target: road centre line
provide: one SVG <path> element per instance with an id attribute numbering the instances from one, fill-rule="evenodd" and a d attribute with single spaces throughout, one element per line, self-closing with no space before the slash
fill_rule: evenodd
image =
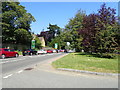
<path id="1" fill-rule="evenodd" d="M 14 74 L 9 74 L 9 75 L 2 77 L 5 79 L 13 75 Z M 22 70 L 19 71 L 15 73 L 19 74 L 24 71 Z"/>
<path id="2" fill-rule="evenodd" d="M 12 60 L 12 61 L 9 60 L 9 61 L 3 61 L 3 62 L 0 62 L 0 64 L 7 63 L 7 62 L 15 62 L 15 61 L 21 61 L 26 59 L 28 57 L 25 57 L 23 58 L 22 59 L 21 58 L 16 60 Z M 37 58 L 35 56 L 28 56 L 29 58 Z M 43 56 L 43 55 L 39 56 L 40 57 Z M 8 60 L 7 58 L 6 60 Z M 45 55 L 44 55 L 45 56 Z"/>
<path id="3" fill-rule="evenodd" d="M 21 61 L 26 59 L 24 58 L 22 59 L 21 59 L 9 61 L 0 62 L 0 64 L 10 62 Z"/>
<path id="4" fill-rule="evenodd" d="M 14 74 L 9 74 L 11 75 L 8 75 L 2 78 L 7 78 L 13 75 Z"/>
<path id="5" fill-rule="evenodd" d="M 45 55 L 40 55 L 43 56 L 47 56 Z"/>
<path id="6" fill-rule="evenodd" d="M 53 54 L 47 54 L 50 55 L 55 55 Z"/>
<path id="7" fill-rule="evenodd" d="M 20 73 L 24 71 L 22 70 L 21 70 L 16 73 Z"/>
<path id="8" fill-rule="evenodd" d="M 3 63 L 8 63 L 8 62 L 22 61 L 22 60 L 25 60 L 28 57 L 20 58 L 20 59 L 15 60 L 16 58 L 14 58 L 13 60 L 11 59 L 10 60 L 9 59 L 5 59 L 5 61 L 2 62 L 0 62 L 0 64 L 3 64 Z M 46 56 L 46 55 L 54 55 L 55 54 L 37 55 L 37 56 L 28 56 L 30 58 L 42 57 L 42 56 Z M 9 60 L 9 61 L 6 61 L 6 60 Z M 58 53 L 59 55 L 60 53 Z M 4 59 L 3 60 L 4 60 Z M 12 61 L 11 60 L 12 60 Z"/>
<path id="9" fill-rule="evenodd" d="M 4 61 L 0 62 L 0 64 L 10 62 L 21 61 L 26 59 L 27 57 L 23 57 L 25 58 L 21 58 L 16 60 L 15 59 L 13 60 L 5 59 L 10 61 Z M 31 56 L 28 57 L 30 58 L 35 58 L 37 57 Z M 40 55 L 39 57 L 41 57 Z M 42 54 L 42 56 L 43 56 L 43 55 Z"/>

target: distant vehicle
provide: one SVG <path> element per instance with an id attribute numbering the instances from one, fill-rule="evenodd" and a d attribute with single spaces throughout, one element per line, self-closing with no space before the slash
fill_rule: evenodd
<path id="1" fill-rule="evenodd" d="M 53 51 L 51 50 L 47 50 L 47 53 L 53 53 Z"/>
<path id="2" fill-rule="evenodd" d="M 23 56 L 28 55 L 37 55 L 37 51 L 33 49 L 27 49 L 22 51 L 23 55 Z"/>
<path id="3" fill-rule="evenodd" d="M 66 54 L 68 52 L 66 48 L 64 51 Z"/>
<path id="4" fill-rule="evenodd" d="M 58 51 L 60 50 L 56 49 L 56 53 L 60 52 Z"/>
<path id="5" fill-rule="evenodd" d="M 69 54 L 70 53 L 76 52 L 73 50 L 68 50 Z"/>
<path id="6" fill-rule="evenodd" d="M 58 52 L 54 49 L 53 51 L 52 49 L 53 53 L 54 53 Z"/>
<path id="7" fill-rule="evenodd" d="M 13 51 L 15 50 L 4 48 L 0 48 L 0 56 L 3 60 L 4 59 L 7 57 L 18 57 L 19 56 L 18 52 Z"/>
<path id="8" fill-rule="evenodd" d="M 47 51 L 46 51 L 42 49 L 40 50 L 39 51 L 38 49 L 37 54 L 47 54 Z"/>
<path id="9" fill-rule="evenodd" d="M 65 51 L 61 49 L 60 51 L 59 49 L 59 52 L 63 52 Z"/>

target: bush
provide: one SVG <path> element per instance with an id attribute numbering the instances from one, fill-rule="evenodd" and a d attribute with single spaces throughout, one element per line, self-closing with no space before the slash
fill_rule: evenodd
<path id="1" fill-rule="evenodd" d="M 116 58 L 117 55 L 113 53 L 102 53 L 100 56 L 103 58 Z"/>

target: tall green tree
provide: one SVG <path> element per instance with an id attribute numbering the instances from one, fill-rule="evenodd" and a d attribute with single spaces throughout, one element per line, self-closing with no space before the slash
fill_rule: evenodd
<path id="1" fill-rule="evenodd" d="M 72 48 L 76 48 L 77 51 L 80 51 L 82 49 L 81 44 L 81 42 L 83 38 L 79 35 L 78 34 L 78 29 L 82 28 L 83 24 L 82 26 L 83 18 L 85 16 L 85 12 L 81 10 L 79 10 L 75 15 L 74 17 L 70 19 L 68 24 L 66 25 L 64 30 L 62 30 L 62 31 L 58 36 L 53 39 L 52 40 L 49 44 L 52 46 L 54 46 L 54 43 L 58 43 L 59 48 L 65 49 L 65 48 L 67 44 L 67 42 L 70 42 L 70 47 Z"/>
<path id="2" fill-rule="evenodd" d="M 60 36 L 56 36 L 54 39 L 53 38 L 51 42 L 49 42 L 49 46 L 54 48 L 55 47 L 55 43 L 59 44 L 58 45 L 58 49 L 65 49 L 66 44 L 63 39 L 62 35 L 58 35 Z"/>
<path id="3" fill-rule="evenodd" d="M 98 52 L 103 53 L 107 53 L 105 52 L 111 53 L 115 51 L 118 46 L 118 42 L 116 40 L 117 38 L 116 37 L 117 33 L 115 32 L 118 32 L 118 28 L 117 28 L 118 26 L 116 18 L 115 14 L 116 16 L 116 10 L 114 8 L 106 7 L 106 4 L 104 4 L 100 7 L 102 8 L 98 10 L 98 15 L 96 27 L 97 27 L 96 29 L 98 32 L 96 36 L 96 43 L 97 43 L 96 47 L 98 48 Z"/>
<path id="4" fill-rule="evenodd" d="M 55 25 L 49 24 L 49 27 L 47 28 L 49 31 L 48 35 L 48 39 L 47 42 L 52 42 L 50 41 L 56 37 L 56 36 L 60 34 L 61 30 L 61 28 L 59 26 Z"/>
<path id="5" fill-rule="evenodd" d="M 43 46 L 41 46 L 41 42 L 39 38 L 37 37 L 39 36 L 35 36 L 35 48 L 39 49 Z"/>
<path id="6" fill-rule="evenodd" d="M 81 10 L 79 10 L 76 14 L 74 18 L 73 16 L 72 20 L 71 18 L 69 22 L 65 27 L 65 30 L 71 34 L 68 36 L 71 36 L 71 41 L 69 38 L 69 42 L 71 43 L 72 48 L 76 48 L 76 51 L 80 51 L 82 49 L 81 44 L 82 37 L 79 35 L 78 34 L 78 29 L 81 29 L 83 26 L 82 22 L 83 24 L 83 17 L 85 16 L 85 12 Z M 68 34 L 68 33 L 67 32 L 67 34 Z M 67 40 L 67 37 L 66 38 Z"/>
<path id="7" fill-rule="evenodd" d="M 18 43 L 23 44 L 30 44 L 32 39 L 31 31 L 30 26 L 31 23 L 35 21 L 34 17 L 29 13 L 28 14 L 26 9 L 25 11 L 25 7 L 19 4 L 21 3 L 17 2 L 2 2 L 2 36 L 3 34 L 2 42 L 5 43 L 13 43 L 20 44 Z"/>

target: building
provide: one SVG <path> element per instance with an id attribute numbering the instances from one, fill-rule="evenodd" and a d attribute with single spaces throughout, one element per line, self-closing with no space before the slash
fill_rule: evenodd
<path id="1" fill-rule="evenodd" d="M 45 42 L 44 37 L 37 37 L 39 38 L 41 42 L 41 46 L 44 47 L 45 47 Z"/>
<path id="2" fill-rule="evenodd" d="M 44 37 L 40 36 L 33 34 L 33 41 L 36 37 L 37 36 L 38 36 L 39 40 L 40 40 L 42 48 L 43 47 L 45 47 L 45 42 Z"/>
<path id="3" fill-rule="evenodd" d="M 51 39 L 51 38 L 53 35 L 48 32 L 50 31 L 42 31 L 41 33 L 36 36 L 41 37 L 43 37 L 45 42 L 45 45 L 47 45 L 47 41 L 48 43 Z"/>

